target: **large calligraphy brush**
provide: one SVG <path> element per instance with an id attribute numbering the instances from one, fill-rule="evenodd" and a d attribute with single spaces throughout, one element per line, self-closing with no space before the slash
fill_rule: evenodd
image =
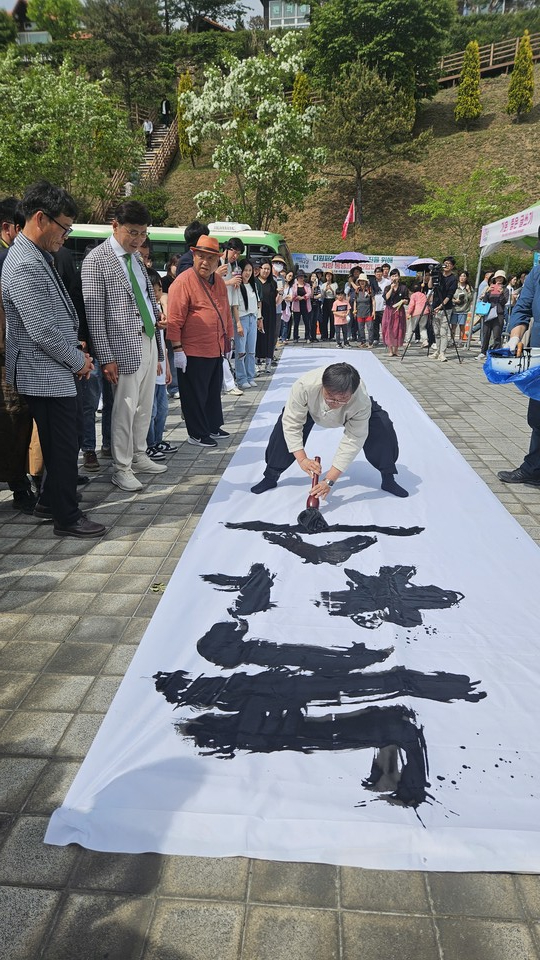
<path id="1" fill-rule="evenodd" d="M 301 512 L 297 519 L 298 524 L 310 533 L 320 532 L 328 529 L 328 525 L 319 509 L 319 498 L 310 493 L 307 499 L 306 509 Z M 312 476 L 311 487 L 313 489 L 319 481 L 319 477 L 315 472 Z M 320 457 L 313 458 L 320 464 L 321 460 Z"/>
<path id="2" fill-rule="evenodd" d="M 310 493 L 307 499 L 306 505 L 306 509 L 313 508 L 319 509 L 319 498 L 315 496 L 310 491 Z M 318 484 L 319 480 L 319 475 L 313 471 L 311 482 L 311 490 Z M 321 459 L 318 455 L 314 459 L 320 466 Z"/>

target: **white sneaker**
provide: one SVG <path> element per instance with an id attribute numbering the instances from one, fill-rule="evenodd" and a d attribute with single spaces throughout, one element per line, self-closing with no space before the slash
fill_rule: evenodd
<path id="1" fill-rule="evenodd" d="M 439 358 L 439 353 L 437 352 L 433 353 L 430 353 L 428 359 L 433 360 L 438 360 Z"/>
<path id="2" fill-rule="evenodd" d="M 481 353 L 474 358 L 477 360 L 482 360 L 486 359 L 486 354 L 482 353 Z"/>
<path id="3" fill-rule="evenodd" d="M 136 478 L 131 470 L 125 471 L 115 471 L 111 477 L 111 482 L 122 490 L 130 492 L 137 492 L 142 489 L 142 483 Z"/>
<path id="4" fill-rule="evenodd" d="M 440 362 L 448 362 L 448 359 L 445 354 L 440 354 L 439 359 Z"/>
<path id="5" fill-rule="evenodd" d="M 258 385 L 256 381 L 255 380 L 251 380 L 249 384 L 250 387 L 257 387 Z"/>
<path id="6" fill-rule="evenodd" d="M 133 459 L 132 466 L 134 472 L 145 472 L 155 474 L 166 472 L 168 468 L 164 464 L 155 462 L 145 455 L 139 455 L 138 457 Z"/>
<path id="7" fill-rule="evenodd" d="M 237 396 L 241 396 L 243 395 L 243 391 L 238 388 L 236 386 L 226 392 L 229 395 Z"/>

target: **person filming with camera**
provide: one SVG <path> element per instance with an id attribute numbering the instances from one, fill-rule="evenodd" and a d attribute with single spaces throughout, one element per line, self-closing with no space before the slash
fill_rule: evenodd
<path id="1" fill-rule="evenodd" d="M 449 317 L 452 312 L 452 301 L 457 288 L 458 279 L 454 272 L 456 261 L 452 256 L 445 258 L 441 266 L 437 265 L 432 268 L 428 283 L 428 288 L 433 290 L 432 308 L 433 312 L 433 330 L 435 338 L 435 351 L 430 355 L 430 359 L 447 362 L 446 351 L 450 332 Z"/>

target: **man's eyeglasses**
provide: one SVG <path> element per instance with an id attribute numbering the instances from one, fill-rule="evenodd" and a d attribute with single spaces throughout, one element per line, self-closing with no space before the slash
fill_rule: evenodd
<path id="1" fill-rule="evenodd" d="M 141 231 L 134 229 L 127 229 L 126 227 L 126 231 L 129 236 L 134 239 L 141 237 L 143 239 L 148 237 L 148 232 L 146 229 Z"/>
<path id="2" fill-rule="evenodd" d="M 331 397 L 327 395 L 326 391 L 323 390 L 323 397 L 326 404 L 331 406 L 335 405 L 336 406 L 344 405 L 348 403 L 351 398 L 352 397 L 348 396 L 344 399 L 339 399 Z"/>
<path id="3" fill-rule="evenodd" d="M 62 224 L 49 214 L 45 214 L 49 220 L 53 222 L 61 228 L 65 237 L 67 237 L 73 232 L 73 228 L 70 226 L 66 227 L 66 226 Z"/>

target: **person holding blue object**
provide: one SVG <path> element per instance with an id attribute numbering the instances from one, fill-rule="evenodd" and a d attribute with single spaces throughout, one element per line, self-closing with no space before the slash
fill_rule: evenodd
<path id="1" fill-rule="evenodd" d="M 540 265 L 536 265 L 527 276 L 518 300 L 512 312 L 512 327 L 507 347 L 514 354 L 517 346 L 533 319 L 529 344 L 530 348 L 540 348 Z M 520 467 L 512 470 L 498 472 L 497 477 L 504 483 L 522 483 L 533 486 L 540 486 L 540 400 L 530 398 L 529 402 L 527 420 L 532 430 L 529 451 Z"/>

